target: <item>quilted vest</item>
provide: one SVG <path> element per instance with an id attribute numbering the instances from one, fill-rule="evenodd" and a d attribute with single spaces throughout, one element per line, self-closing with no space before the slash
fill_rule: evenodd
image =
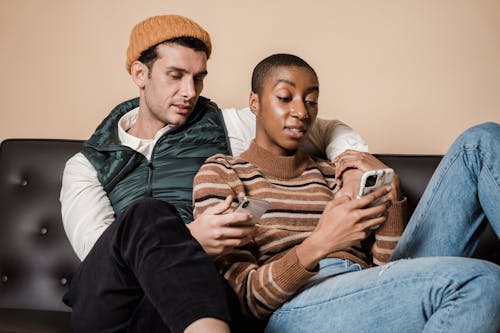
<path id="1" fill-rule="evenodd" d="M 227 155 L 231 153 L 228 139 L 221 111 L 216 104 L 205 98 L 200 97 L 195 108 L 185 124 L 164 134 L 156 143 L 149 162 L 143 155 L 128 147 L 121 145 L 118 136 L 118 122 L 124 114 L 138 107 L 139 99 L 137 98 L 121 103 L 102 122 L 91 137 L 84 143 L 82 152 L 96 170 L 98 178 L 107 193 L 116 215 L 118 214 L 133 201 L 145 197 L 152 197 L 168 202 L 176 207 L 184 222 L 188 223 L 192 221 L 192 186 L 194 177 L 206 158 L 219 153 Z"/>

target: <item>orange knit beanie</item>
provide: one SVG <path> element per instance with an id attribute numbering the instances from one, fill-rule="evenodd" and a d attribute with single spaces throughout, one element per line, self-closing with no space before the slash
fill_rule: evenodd
<path id="1" fill-rule="evenodd" d="M 126 69 L 130 74 L 131 64 L 140 57 L 142 52 L 155 45 L 170 39 L 181 37 L 193 37 L 202 41 L 206 46 L 208 51 L 207 58 L 211 55 L 211 43 L 209 34 L 199 25 L 195 22 L 185 17 L 177 15 L 163 15 L 151 17 L 139 23 L 133 28 L 130 36 L 130 40 L 127 52 Z"/>

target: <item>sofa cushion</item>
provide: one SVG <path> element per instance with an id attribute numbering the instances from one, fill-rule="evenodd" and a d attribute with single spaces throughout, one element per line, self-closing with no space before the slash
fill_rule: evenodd
<path id="1" fill-rule="evenodd" d="M 60 311 L 71 311 L 61 300 L 72 274 L 79 264 L 79 260 L 69 244 L 62 226 L 59 198 L 63 168 L 67 159 L 81 148 L 81 141 L 59 140 L 28 140 L 17 139 L 3 141 L 0 147 L 0 309 L 22 309 Z"/>
<path id="2" fill-rule="evenodd" d="M 0 333 L 13 332 L 70 332 L 70 308 L 63 304 L 61 300 L 73 273 L 79 265 L 79 260 L 73 251 L 63 229 L 60 209 L 59 196 L 63 170 L 66 160 L 82 148 L 82 141 L 70 140 L 10 139 L 2 142 L 0 146 Z M 401 178 L 403 192 L 408 198 L 409 208 L 412 212 L 442 156 L 414 155 L 376 155 L 385 163 L 394 169 Z M 500 264 L 500 241 L 491 228 L 487 227 L 475 256 L 490 260 Z"/>

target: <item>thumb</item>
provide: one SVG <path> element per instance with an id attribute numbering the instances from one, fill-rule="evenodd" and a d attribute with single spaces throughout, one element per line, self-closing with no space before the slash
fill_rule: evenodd
<path id="1" fill-rule="evenodd" d="M 207 214 L 218 215 L 223 213 L 229 209 L 233 200 L 233 196 L 232 195 L 228 195 L 224 201 L 217 204 L 209 208 L 205 211 Z"/>

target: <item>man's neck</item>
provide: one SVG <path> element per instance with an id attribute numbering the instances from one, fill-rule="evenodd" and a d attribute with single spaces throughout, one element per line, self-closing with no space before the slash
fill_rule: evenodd
<path id="1" fill-rule="evenodd" d="M 165 124 L 154 118 L 149 114 L 145 112 L 140 108 L 135 122 L 132 127 L 128 129 L 127 133 L 135 137 L 142 139 L 153 139 L 158 131 L 166 126 Z"/>

